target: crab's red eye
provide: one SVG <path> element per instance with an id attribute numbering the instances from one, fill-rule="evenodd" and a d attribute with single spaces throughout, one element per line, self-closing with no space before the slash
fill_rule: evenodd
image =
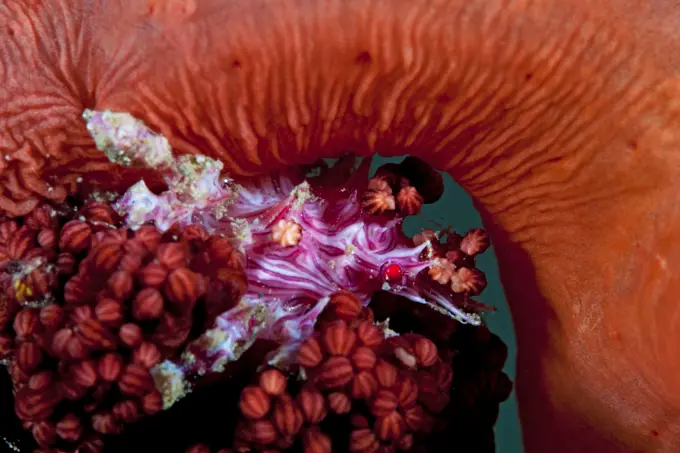
<path id="1" fill-rule="evenodd" d="M 402 279 L 403 275 L 403 271 L 400 265 L 395 263 L 392 263 L 385 267 L 383 271 L 383 276 L 384 280 L 388 281 L 398 281 Z"/>

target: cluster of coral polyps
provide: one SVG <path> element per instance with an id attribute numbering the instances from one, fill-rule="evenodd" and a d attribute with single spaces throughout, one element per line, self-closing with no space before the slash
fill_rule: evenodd
<path id="1" fill-rule="evenodd" d="M 404 217 L 417 214 L 424 203 L 436 202 L 443 190 L 441 176 L 419 158 L 407 158 L 403 163 L 385 165 L 369 178 L 370 161 L 346 157 L 330 168 L 325 164 L 285 169 L 269 176 L 236 181 L 223 175 L 223 163 L 202 155 L 174 156 L 167 140 L 127 114 L 87 111 L 83 116 L 96 144 L 111 160 L 124 166 L 152 168 L 167 183 L 167 191 L 154 194 L 141 180 L 121 195 L 107 194 L 109 202 L 89 202 L 80 208 L 43 205 L 25 218 L 8 220 L 0 225 L 0 282 L 5 299 L 0 306 L 0 349 L 14 382 L 16 413 L 42 447 L 69 450 L 79 445 L 95 450 L 100 435 L 119 433 L 125 424 L 171 406 L 190 391 L 192 382 L 204 374 L 221 372 L 260 340 L 276 345 L 267 363 L 284 371 L 299 367 L 299 353 L 321 337 L 336 336 L 344 344 L 319 343 L 324 363 L 304 366 L 310 385 L 317 386 L 332 413 L 349 403 L 356 423 L 362 419 L 355 409 L 381 396 L 399 393 L 402 385 L 418 384 L 418 404 L 399 401 L 392 412 L 361 413 L 366 422 L 351 428 L 358 433 L 370 433 L 382 447 L 405 448 L 421 434 L 408 415 L 415 406 L 434 416 L 445 399 L 426 396 L 433 393 L 442 394 L 448 367 L 426 338 L 404 336 L 374 344 L 362 343 L 363 330 L 379 332 L 369 319 L 341 318 L 329 324 L 320 316 L 339 289 L 358 306 L 366 306 L 377 292 L 388 293 L 462 323 L 479 326 L 485 306 L 472 299 L 487 286 L 483 273 L 475 268 L 475 257 L 490 245 L 483 230 L 472 230 L 462 237 L 451 230 L 425 230 L 412 239 L 401 231 Z M 308 424 L 303 431 L 308 444 L 325 442 L 322 432 Z M 277 442 L 293 435 L 298 422 L 275 429 Z M 324 370 L 348 372 L 335 381 Z M 394 370 L 394 383 L 381 370 Z M 368 367 L 371 353 L 377 362 Z M 431 352 L 433 363 L 422 354 Z"/>
<path id="2" fill-rule="evenodd" d="M 295 365 L 286 372 L 273 368 L 266 368 L 257 374 L 252 384 L 242 390 L 239 403 L 240 419 L 233 427 L 233 442 L 230 448 L 222 448 L 217 452 L 269 452 L 298 451 L 306 453 L 328 453 L 332 452 L 369 453 L 405 451 L 420 452 L 443 451 L 441 439 L 460 422 L 456 417 L 474 418 L 483 398 L 492 412 L 485 417 L 491 421 L 483 427 L 490 429 L 497 415 L 498 403 L 506 399 L 511 389 L 510 381 L 501 371 L 507 352 L 503 347 L 493 346 L 485 353 L 471 350 L 474 346 L 461 344 L 461 336 L 441 332 L 439 345 L 425 336 L 414 333 L 398 334 L 383 323 L 375 322 L 373 311 L 363 305 L 352 293 L 341 291 L 332 295 L 315 328 L 314 334 L 303 343 L 297 351 Z M 472 438 L 473 447 L 460 449 L 462 442 L 456 442 L 457 451 L 488 451 L 488 439 L 473 439 L 478 432 L 474 428 L 465 433 Z M 469 366 L 458 376 L 454 369 L 462 358 L 471 354 L 477 353 L 482 364 Z M 186 453 L 209 453 L 213 451 L 206 442 L 189 447 Z M 484 347 L 493 341 L 488 331 L 481 327 L 482 337 L 474 345 Z M 473 387 L 465 373 L 476 372 Z M 420 321 L 430 322 L 425 315 Z"/>
<path id="3" fill-rule="evenodd" d="M 163 360 L 177 356 L 186 342 L 195 323 L 199 333 L 219 314 L 234 306 L 246 288 L 243 258 L 223 237 L 209 236 L 201 226 L 178 227 L 163 234 L 151 225 L 134 230 L 116 225 L 117 216 L 110 207 L 100 203 L 89 203 L 74 215 L 44 206 L 23 221 L 10 220 L 0 223 L 0 243 L 3 252 L 4 332 L 0 333 L 0 353 L 7 364 L 15 389 L 15 412 L 40 446 L 70 450 L 76 447 L 95 449 L 99 435 L 120 433 L 125 424 L 133 422 L 143 415 L 152 415 L 164 407 L 161 383 L 155 382 L 151 370 Z"/>
<path id="4" fill-rule="evenodd" d="M 245 420 L 237 433 L 236 450 L 243 450 L 246 445 L 262 452 L 272 446 L 282 449 L 292 446 L 299 435 L 305 453 L 331 452 L 333 442 L 330 436 L 324 433 L 321 424 L 329 413 L 347 416 L 352 428 L 345 439 L 336 439 L 335 444 L 346 444 L 348 452 L 363 453 L 398 450 L 409 451 L 419 442 L 418 436 L 426 435 L 435 427 L 437 416 L 448 404 L 452 373 L 451 365 L 440 357 L 436 346 L 431 340 L 416 334 L 398 336 L 383 327 L 374 325 L 372 313 L 352 293 L 343 292 L 332 295 L 325 313 L 328 319 L 321 319 L 314 335 L 302 344 L 297 354 L 297 364 L 302 367 L 305 383 L 295 396 L 286 392 L 285 378 L 275 371 L 269 370 L 261 373 L 258 386 L 248 387 L 242 392 L 240 408 Z M 386 339 L 386 334 L 396 335 Z"/>

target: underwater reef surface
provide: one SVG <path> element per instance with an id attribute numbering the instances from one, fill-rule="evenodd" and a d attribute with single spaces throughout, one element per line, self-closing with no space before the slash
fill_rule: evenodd
<path id="1" fill-rule="evenodd" d="M 680 35 L 678 2 L 667 0 L 447 0 L 160 0 L 7 0 L 0 7 L 0 208 L 12 218 L 25 217 L 46 201 L 56 204 L 86 199 L 92 189 L 121 191 L 142 180 L 157 195 L 164 190 L 163 178 L 153 170 L 115 165 L 96 147 L 81 117 L 84 108 L 130 112 L 167 138 L 177 155 L 202 155 L 222 161 L 233 177 L 259 175 L 351 151 L 361 156 L 413 154 L 448 174 L 473 198 L 495 247 L 503 286 L 517 331 L 517 396 L 527 453 L 590 451 L 613 453 L 680 451 L 680 386 L 676 343 L 680 279 L 674 269 L 680 268 L 680 153 Z"/>

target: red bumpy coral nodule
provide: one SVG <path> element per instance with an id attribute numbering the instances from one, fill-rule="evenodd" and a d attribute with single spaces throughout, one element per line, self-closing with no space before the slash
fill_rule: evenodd
<path id="1" fill-rule="evenodd" d="M 163 360 L 178 355 L 187 341 L 195 319 L 209 325 L 215 316 L 236 304 L 245 285 L 245 276 L 238 253 L 199 227 L 177 228 L 163 234 L 151 225 L 134 230 L 117 226 L 118 216 L 106 205 L 90 202 L 60 227 L 60 220 L 69 215 L 44 206 L 20 224 L 12 220 L 0 224 L 0 233 L 4 233 L 2 286 L 7 302 L 2 305 L 4 313 L 16 313 L 10 326 L 8 320 L 1 326 L 0 351 L 7 362 L 15 388 L 15 411 L 41 447 L 55 447 L 66 450 L 86 444 L 92 450 L 99 435 L 120 433 L 125 424 L 135 421 L 144 415 L 153 415 L 164 407 L 163 398 L 150 371 Z M 226 270 L 230 278 L 222 278 Z M 207 327 L 199 324 L 199 332 Z"/>

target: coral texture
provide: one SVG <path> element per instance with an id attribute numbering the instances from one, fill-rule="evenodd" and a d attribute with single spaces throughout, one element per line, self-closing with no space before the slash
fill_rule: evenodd
<path id="1" fill-rule="evenodd" d="M 0 24 L 0 210 L 13 216 L 26 215 L 43 200 L 59 202 L 70 194 L 80 197 L 97 186 L 105 190 L 126 188 L 141 177 L 154 192 L 162 187 L 152 172 L 112 165 L 95 147 L 80 119 L 83 108 L 126 110 L 145 120 L 182 154 L 203 154 L 222 161 L 232 174 L 254 175 L 351 151 L 364 155 L 416 155 L 451 175 L 474 197 L 494 240 L 506 294 L 517 323 L 520 409 L 527 451 L 573 452 L 680 451 L 678 352 L 667 339 L 675 337 L 680 281 L 673 270 L 680 266 L 680 215 L 676 212 L 680 190 L 679 38 L 677 1 L 539 0 L 298 0 L 276 1 L 228 0 L 105 0 L 13 0 L 2 2 Z"/>
<path id="2" fill-rule="evenodd" d="M 125 425 L 164 409 L 162 383 L 156 382 L 150 370 L 166 358 L 176 356 L 189 339 L 192 328 L 200 333 L 221 313 L 235 305 L 244 291 L 246 283 L 242 256 L 220 237 L 208 235 L 200 226 L 177 228 L 162 234 L 153 226 L 144 226 L 134 231 L 118 225 L 119 217 L 103 203 L 89 203 L 74 213 L 44 207 L 23 220 L 23 226 L 12 220 L 0 224 L 0 230 L 6 232 L 3 289 L 8 313 L 17 311 L 10 330 L 0 333 L 3 350 L 15 387 L 15 411 L 40 446 L 68 449 L 93 442 L 101 435 L 119 433 Z"/>

